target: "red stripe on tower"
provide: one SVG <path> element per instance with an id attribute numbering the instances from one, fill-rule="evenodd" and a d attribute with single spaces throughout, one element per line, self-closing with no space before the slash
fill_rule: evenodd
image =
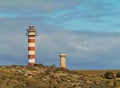
<path id="1" fill-rule="evenodd" d="M 28 34 L 27 32 L 26 36 L 28 36 L 28 66 L 34 66 L 35 62 L 35 42 L 36 30 L 32 24 L 31 26 L 30 24 L 29 29 L 27 29 Z"/>
<path id="2" fill-rule="evenodd" d="M 29 51 L 35 50 L 35 47 L 31 47 L 33 46 L 29 47 L 28 48 Z"/>
<path id="3" fill-rule="evenodd" d="M 35 39 L 30 37 L 28 40 L 29 43 L 35 43 Z"/>
<path id="4" fill-rule="evenodd" d="M 28 55 L 28 58 L 35 58 L 35 55 Z"/>

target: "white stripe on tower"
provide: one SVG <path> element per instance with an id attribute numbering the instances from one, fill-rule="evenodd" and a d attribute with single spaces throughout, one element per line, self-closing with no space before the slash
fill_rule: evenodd
<path id="1" fill-rule="evenodd" d="M 35 62 L 35 42 L 36 30 L 35 31 L 34 26 L 30 25 L 29 28 L 30 29 L 27 29 L 28 34 L 27 32 L 28 40 L 28 66 L 34 66 Z"/>

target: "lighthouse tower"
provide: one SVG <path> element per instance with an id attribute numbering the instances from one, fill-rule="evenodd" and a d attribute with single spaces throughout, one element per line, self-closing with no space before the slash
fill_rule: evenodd
<path id="1" fill-rule="evenodd" d="M 60 67 L 65 68 L 66 68 L 66 53 L 61 53 L 59 54 L 60 58 Z"/>
<path id="2" fill-rule="evenodd" d="M 36 30 L 33 25 L 30 25 L 28 29 L 27 28 L 27 32 L 26 36 L 28 36 L 28 66 L 34 66 L 35 62 L 35 42 Z"/>

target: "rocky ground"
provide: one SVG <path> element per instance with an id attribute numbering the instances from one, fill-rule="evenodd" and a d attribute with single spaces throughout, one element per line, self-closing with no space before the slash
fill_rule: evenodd
<path id="1" fill-rule="evenodd" d="M 42 66 L 42 65 L 30 67 L 28 66 L 17 66 L 13 65 L 15 66 L 0 66 L 0 88 L 120 88 L 120 79 L 118 78 L 111 79 L 107 79 L 103 76 L 105 75 L 95 76 L 83 74 L 79 72 L 72 71 L 62 68 L 60 68 L 52 66 Z"/>

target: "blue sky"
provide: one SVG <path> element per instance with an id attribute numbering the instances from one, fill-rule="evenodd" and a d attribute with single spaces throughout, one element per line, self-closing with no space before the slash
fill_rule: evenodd
<path id="1" fill-rule="evenodd" d="M 17 0 L 10 0 L 12 1 L 4 0 L 0 0 L 0 34 L 1 32 L 0 39 L 0 56 L 1 62 L 0 60 L 0 65 L 10 65 L 14 64 L 19 65 L 27 65 L 27 37 L 25 36 L 26 30 L 30 24 L 33 24 L 37 30 L 38 35 L 36 38 L 36 63 L 41 63 L 46 65 L 50 65 L 54 64 L 59 67 L 59 52 L 67 52 L 67 65 L 68 69 L 120 69 L 120 53 L 119 55 L 120 49 L 120 9 L 119 0 L 33 0 L 23 0 L 25 1 Z"/>

